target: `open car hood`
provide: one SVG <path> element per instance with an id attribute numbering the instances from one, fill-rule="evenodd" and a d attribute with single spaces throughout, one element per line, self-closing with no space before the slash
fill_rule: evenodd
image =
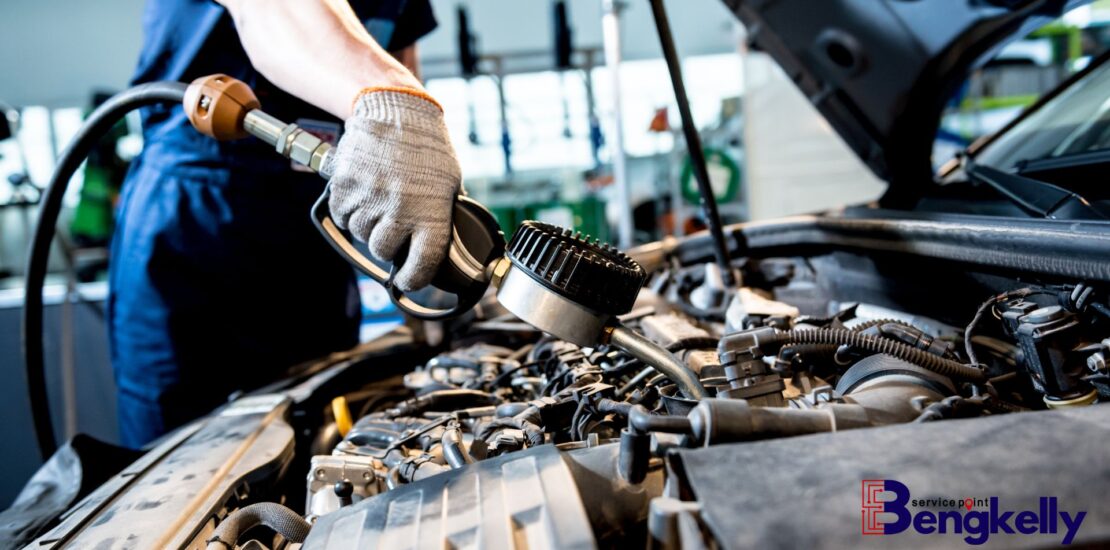
<path id="1" fill-rule="evenodd" d="M 1007 41 L 1022 36 L 1060 16 L 1069 9 L 1089 2 L 1082 0 L 739 0 L 724 0 L 747 27 L 750 45 L 771 55 L 864 163 L 890 186 L 882 201 L 887 207 L 911 204 L 932 181 L 931 152 L 943 107 L 973 69 L 990 59 Z"/>

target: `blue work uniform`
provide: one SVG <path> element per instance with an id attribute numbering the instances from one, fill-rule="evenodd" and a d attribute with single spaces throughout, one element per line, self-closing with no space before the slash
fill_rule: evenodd
<path id="1" fill-rule="evenodd" d="M 118 407 L 122 444 L 137 447 L 190 420 L 211 411 L 236 390 L 253 389 L 282 375 L 290 366 L 357 344 L 360 304 L 352 268 L 331 249 L 311 224 L 308 210 L 325 185 L 317 175 L 293 171 L 290 162 L 254 138 L 220 143 L 193 130 L 178 105 L 145 109 L 142 115 L 145 148 L 133 164 L 123 185 L 110 265 L 109 328 L 112 360 L 118 388 Z M 275 88 L 252 68 L 227 11 L 211 0 L 148 0 L 143 18 L 145 42 L 133 83 L 167 80 L 186 81 L 218 72 L 243 80 L 254 89 L 266 111 L 282 120 L 337 120 Z M 436 26 L 428 0 L 352 0 L 352 6 L 376 40 L 390 51 L 403 50 Z"/>

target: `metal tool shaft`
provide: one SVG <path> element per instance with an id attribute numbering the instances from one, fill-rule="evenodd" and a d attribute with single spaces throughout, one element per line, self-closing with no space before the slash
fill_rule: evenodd
<path id="1" fill-rule="evenodd" d="M 243 127 L 247 132 L 268 144 L 273 145 L 278 153 L 313 170 L 325 178 L 329 178 L 331 174 L 324 172 L 325 162 L 333 148 L 331 144 L 324 141 L 293 123 L 286 123 L 256 108 L 247 113 L 243 121 Z"/>

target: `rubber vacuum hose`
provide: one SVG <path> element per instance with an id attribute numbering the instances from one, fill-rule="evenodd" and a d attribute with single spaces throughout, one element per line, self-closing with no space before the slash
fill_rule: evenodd
<path id="1" fill-rule="evenodd" d="M 206 550 L 234 550 L 241 535 L 251 529 L 261 525 L 271 529 L 292 543 L 303 543 L 312 526 L 297 513 L 282 505 L 268 502 L 263 502 L 250 505 L 230 513 L 217 527 L 212 536 L 206 542 Z"/>

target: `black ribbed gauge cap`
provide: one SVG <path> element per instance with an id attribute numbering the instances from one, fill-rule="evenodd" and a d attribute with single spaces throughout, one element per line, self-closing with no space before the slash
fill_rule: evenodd
<path id="1" fill-rule="evenodd" d="M 508 256 L 512 263 L 545 287 L 568 299 L 597 312 L 613 315 L 625 314 L 631 310 L 646 276 L 642 267 L 615 247 L 571 230 L 537 221 L 525 221 L 515 233 L 508 247 Z"/>

